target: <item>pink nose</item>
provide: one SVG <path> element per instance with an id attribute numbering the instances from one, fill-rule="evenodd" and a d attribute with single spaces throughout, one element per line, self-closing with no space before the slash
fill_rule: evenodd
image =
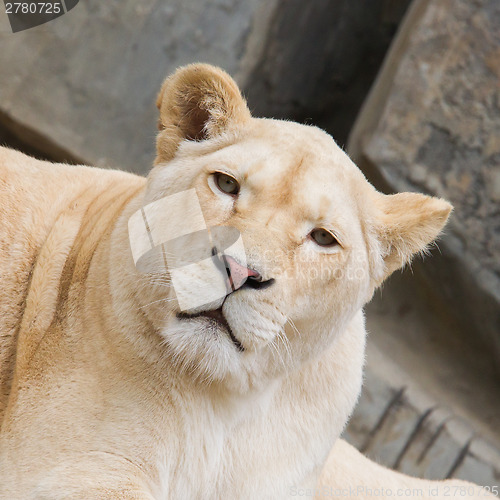
<path id="1" fill-rule="evenodd" d="M 222 255 L 222 259 L 224 263 L 228 277 L 228 289 L 233 291 L 237 290 L 243 286 L 243 285 L 249 277 L 259 281 L 261 278 L 260 274 L 256 271 L 241 265 L 236 260 L 231 257 L 227 255 Z"/>

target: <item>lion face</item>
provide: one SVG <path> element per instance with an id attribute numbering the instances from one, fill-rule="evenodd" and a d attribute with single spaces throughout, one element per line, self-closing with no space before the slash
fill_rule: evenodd
<path id="1" fill-rule="evenodd" d="M 160 126 L 157 163 L 149 177 L 145 199 L 155 227 L 179 226 L 182 237 L 172 238 L 148 264 L 159 301 L 153 304 L 156 316 L 163 316 L 162 337 L 174 363 L 196 380 L 219 383 L 239 392 L 266 385 L 272 379 L 297 368 L 329 347 L 371 296 L 378 283 L 436 237 L 450 210 L 448 203 L 420 195 L 385 196 L 377 192 L 329 135 L 314 127 L 287 122 L 252 118 L 233 81 L 222 71 L 202 64 L 183 68 L 166 81 L 159 98 Z M 176 215 L 158 201 L 165 199 L 186 203 Z M 196 208 L 191 207 L 193 198 L 182 198 L 182 192 L 196 197 Z M 154 268 L 161 259 L 165 267 Z"/>

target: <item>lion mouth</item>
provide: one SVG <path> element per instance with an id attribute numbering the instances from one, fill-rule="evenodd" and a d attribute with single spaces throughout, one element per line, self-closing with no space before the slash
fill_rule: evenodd
<path id="1" fill-rule="evenodd" d="M 177 317 L 180 319 L 192 319 L 203 318 L 208 320 L 217 326 L 217 327 L 222 328 L 227 331 L 228 335 L 235 346 L 240 352 L 244 352 L 244 348 L 240 341 L 236 338 L 229 325 L 222 311 L 222 306 L 217 309 L 205 311 L 193 314 L 182 312 L 177 313 Z"/>

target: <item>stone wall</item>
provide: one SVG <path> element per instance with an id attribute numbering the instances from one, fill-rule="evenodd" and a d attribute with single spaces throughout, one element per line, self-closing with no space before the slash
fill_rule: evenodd
<path id="1" fill-rule="evenodd" d="M 35 145 L 48 156 L 117 167 L 144 173 L 151 167 L 153 157 L 157 118 L 155 98 L 164 78 L 178 66 L 200 60 L 220 65 L 233 74 L 237 73 L 253 34 L 266 19 L 262 12 L 274 2 L 265 0 L 211 0 L 205 3 L 194 0 L 171 0 L 167 2 L 156 0 L 89 0 L 80 3 L 69 13 L 44 25 L 20 33 L 2 35 L 0 57 L 2 80 L 0 87 L 0 124 L 31 145 Z"/>
<path id="2" fill-rule="evenodd" d="M 461 319 L 463 332 L 445 332 L 449 335 L 465 334 L 471 346 L 478 346 L 485 365 L 495 364 L 500 374 L 500 86 L 500 3 L 496 0 L 443 0 L 436 2 L 416 0 L 401 29 L 351 134 L 348 150 L 352 157 L 378 186 L 388 191 L 415 191 L 426 192 L 450 200 L 455 208 L 448 227 L 439 245 L 443 258 L 427 260 L 424 266 L 416 266 L 417 271 L 426 277 L 428 293 L 436 297 L 436 303 Z"/>
<path id="3" fill-rule="evenodd" d="M 259 116 L 291 119 L 327 127 L 339 144 L 344 145 L 358 111 L 376 75 L 385 54 L 410 0 L 342 0 L 338 1 L 310 0 L 289 0 L 280 2 L 272 18 L 260 61 L 246 83 L 246 91 L 253 111 Z"/>
<path id="4" fill-rule="evenodd" d="M 361 398 L 345 431 L 343 437 L 372 459 L 388 467 L 416 477 L 435 479 L 457 478 L 470 481 L 487 488 L 498 487 L 498 479 L 500 475 L 500 451 L 477 432 L 464 418 L 457 416 L 451 408 L 435 400 L 429 399 L 425 393 L 420 392 L 415 381 L 389 364 L 383 354 L 373 347 L 368 350 L 369 366 L 367 370 L 366 381 Z"/>
<path id="5" fill-rule="evenodd" d="M 219 65 L 235 76 L 247 95 L 251 109 L 261 116 L 308 118 L 324 113 L 336 121 L 336 132 L 343 142 L 387 49 L 388 45 L 409 0 L 370 0 L 368 9 L 364 0 L 343 0 L 334 2 L 291 0 L 129 0 L 88 0 L 78 4 L 70 13 L 41 26 L 14 34 L 2 31 L 0 58 L 2 81 L 0 88 L 0 139 L 52 159 L 112 166 L 143 173 L 147 173 L 153 159 L 157 117 L 154 101 L 163 79 L 180 65 L 200 61 Z"/>

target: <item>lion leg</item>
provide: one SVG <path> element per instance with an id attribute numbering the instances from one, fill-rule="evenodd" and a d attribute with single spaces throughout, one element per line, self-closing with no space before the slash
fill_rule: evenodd
<path id="1" fill-rule="evenodd" d="M 148 486 L 146 475 L 135 466 L 126 462 L 119 457 L 100 453 L 96 453 L 91 456 L 92 460 L 76 460 L 68 457 L 64 462 L 46 472 L 41 480 L 32 486 L 29 497 L 43 500 L 155 500 Z M 9 498 L 25 498 L 25 496 L 17 496 L 13 493 Z"/>
<path id="2" fill-rule="evenodd" d="M 372 461 L 359 452 L 356 448 L 339 438 L 331 451 L 320 477 L 318 484 L 315 490 L 315 499 L 319 500 L 335 497 L 353 497 L 357 499 L 372 500 L 376 498 L 413 498 L 425 500 L 436 500 L 457 497 L 471 499 L 486 499 L 495 498 L 481 487 L 464 481 L 452 479 L 441 481 L 433 481 L 416 478 L 394 471 Z"/>
<path id="3" fill-rule="evenodd" d="M 61 491 L 59 495 L 54 497 L 54 493 L 37 493 L 36 498 L 40 500 L 59 500 L 71 498 L 73 500 L 156 500 L 148 493 L 134 490 L 117 488 L 99 488 L 97 489 L 88 489 L 78 490 L 72 489 L 65 491 Z"/>
<path id="4" fill-rule="evenodd" d="M 97 484 L 91 485 L 93 478 L 89 478 L 78 483 L 68 484 L 62 479 L 59 484 L 54 484 L 51 480 L 51 484 L 43 484 L 33 490 L 32 496 L 40 500 L 64 500 L 68 499 L 77 500 L 154 500 L 153 496 L 138 485 L 130 484 L 122 484 L 118 481 L 114 482 L 112 477 L 108 477 L 106 486 L 98 479 Z"/>
<path id="5" fill-rule="evenodd" d="M 69 493 L 62 493 L 62 496 L 55 497 L 51 494 L 38 496 L 36 498 L 43 500 L 47 500 L 66 499 L 70 498 L 73 500 L 155 500 L 154 497 L 147 493 L 129 490 L 105 488 L 107 489 L 84 490 L 80 491 L 72 491 Z"/>

